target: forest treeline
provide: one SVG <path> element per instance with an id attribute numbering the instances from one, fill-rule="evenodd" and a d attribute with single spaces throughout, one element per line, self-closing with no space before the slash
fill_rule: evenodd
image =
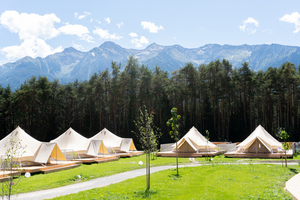
<path id="1" fill-rule="evenodd" d="M 132 131 L 136 129 L 134 122 L 138 117 L 140 107 L 145 104 L 148 109 L 154 116 L 156 126 L 160 128 L 163 135 L 160 139 L 160 143 L 174 142 L 169 135 L 169 130 L 166 123 L 171 116 L 170 109 L 177 106 L 178 112 L 182 117 L 180 121 L 180 133 L 182 137 L 194 125 L 203 135 L 207 129 L 210 134 L 210 141 L 242 141 L 260 124 L 271 134 L 275 136 L 279 127 L 283 127 L 289 133 L 291 141 L 299 141 L 300 137 L 299 130 L 299 108 L 298 101 L 300 93 L 300 68 L 289 62 L 284 63 L 279 68 L 271 67 L 264 71 L 253 72 L 247 62 L 242 63 L 242 68 L 233 68 L 228 60 L 218 60 L 198 66 L 188 63 L 184 67 L 169 74 L 157 66 L 152 70 L 141 64 L 132 55 L 121 70 L 121 63 L 111 62 L 111 68 L 95 74 L 87 81 L 76 81 L 72 83 L 61 85 L 58 80 L 50 81 L 45 77 L 33 77 L 26 81 L 16 91 L 12 92 L 9 86 L 5 88 L 0 86 L 0 137 L 2 138 L 19 126 L 36 139 L 43 141 L 50 141 L 64 132 L 70 127 L 86 137 L 90 137 L 97 133 L 105 127 L 114 133 L 122 137 L 132 137 L 137 141 Z"/>

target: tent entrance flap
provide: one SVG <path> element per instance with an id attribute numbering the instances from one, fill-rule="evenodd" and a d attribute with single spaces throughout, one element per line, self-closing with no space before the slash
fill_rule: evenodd
<path id="1" fill-rule="evenodd" d="M 97 156 L 98 154 L 98 152 L 100 148 L 102 141 L 100 140 L 91 140 L 86 154 L 89 155 L 93 156 Z"/>
<path id="2" fill-rule="evenodd" d="M 43 142 L 40 147 L 38 151 L 35 159 L 34 162 L 41 163 L 46 163 L 50 162 L 50 157 L 51 157 L 57 160 L 66 160 L 59 148 L 57 144 L 55 143 L 49 143 Z"/>
<path id="3" fill-rule="evenodd" d="M 55 145 L 52 152 L 51 153 L 50 157 L 56 160 L 66 160 L 65 156 L 63 154 L 57 144 L 55 144 Z"/>
<path id="4" fill-rule="evenodd" d="M 133 140 L 131 140 L 131 142 L 129 150 L 133 151 L 137 151 L 137 150 L 133 142 Z"/>
<path id="5" fill-rule="evenodd" d="M 194 145 L 190 140 L 189 138 L 183 138 L 183 139 L 177 147 L 178 148 L 178 152 L 185 153 L 197 152 L 197 148 Z M 174 149 L 176 152 L 176 147 Z"/>
<path id="6" fill-rule="evenodd" d="M 272 151 L 270 149 L 259 137 L 255 139 L 248 149 L 248 152 L 251 153 L 268 153 Z"/>
<path id="7" fill-rule="evenodd" d="M 102 140 L 101 139 L 101 143 L 98 153 L 105 154 L 109 154 L 109 153 Z"/>
<path id="8" fill-rule="evenodd" d="M 133 140 L 130 138 L 123 138 L 121 143 L 120 150 L 121 151 L 129 152 L 127 151 L 131 150 L 136 150 L 135 146 L 134 145 Z"/>

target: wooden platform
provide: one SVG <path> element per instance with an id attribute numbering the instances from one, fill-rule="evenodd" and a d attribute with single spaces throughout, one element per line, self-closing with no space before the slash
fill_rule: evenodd
<path id="1" fill-rule="evenodd" d="M 178 157 L 208 157 L 218 155 L 224 153 L 224 151 L 219 151 L 217 152 L 207 152 L 191 153 L 178 153 Z M 168 157 L 176 157 L 176 152 L 170 151 L 172 152 L 159 152 L 156 154 L 157 156 Z"/>
<path id="2" fill-rule="evenodd" d="M 22 173 L 30 172 L 28 173 L 39 173 L 41 172 L 45 174 L 48 173 L 55 172 L 68 169 L 74 168 L 79 166 L 83 162 L 73 161 L 61 161 L 57 162 L 53 162 L 49 164 L 42 166 L 44 165 L 38 165 L 25 167 L 21 167 L 20 166 L 19 171 L 20 169 Z"/>
<path id="3" fill-rule="evenodd" d="M 118 160 L 121 157 L 118 155 L 111 155 L 109 156 L 105 156 L 103 157 L 99 156 L 96 158 L 87 158 L 77 159 L 74 161 L 79 161 L 83 163 L 83 164 L 98 163 L 102 163 L 112 161 Z"/>
<path id="4" fill-rule="evenodd" d="M 14 172 L 6 171 L 0 171 L 0 182 L 3 182 L 8 181 L 10 176 L 20 176 L 21 174 L 21 172 L 19 171 L 12 171 Z"/>
<path id="5" fill-rule="evenodd" d="M 122 158 L 130 157 L 142 155 L 144 154 L 144 151 L 132 151 L 128 152 L 120 152 L 113 155 L 117 155 L 121 157 Z"/>
<path id="6" fill-rule="evenodd" d="M 145 154 L 144 153 L 144 151 L 130 151 L 129 153 L 134 156 L 137 156 Z"/>
<path id="7" fill-rule="evenodd" d="M 246 153 L 238 152 L 229 152 L 224 154 L 225 157 L 240 158 L 270 158 L 279 159 L 285 156 L 284 153 L 252 153 L 244 152 Z M 290 151 L 287 151 L 287 157 L 293 157 L 293 153 L 292 150 L 288 150 Z"/>

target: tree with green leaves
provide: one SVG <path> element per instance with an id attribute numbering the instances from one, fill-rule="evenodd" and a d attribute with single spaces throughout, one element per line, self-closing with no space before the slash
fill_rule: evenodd
<path id="1" fill-rule="evenodd" d="M 151 189 L 150 188 L 150 158 L 152 150 L 156 148 L 158 139 L 162 134 L 158 130 L 153 124 L 153 122 L 154 118 L 152 114 L 147 111 L 146 106 L 144 106 L 144 112 L 140 107 L 140 115 L 138 120 L 134 122 L 137 128 L 138 128 L 138 132 L 135 133 L 136 135 L 139 139 L 141 145 L 145 152 L 146 156 L 146 174 L 147 190 Z M 155 132 L 154 128 L 155 129 L 157 130 Z"/>
<path id="2" fill-rule="evenodd" d="M 285 155 L 285 165 L 287 168 L 287 160 L 286 151 L 290 149 L 290 146 L 288 142 L 286 142 L 286 141 L 289 136 L 287 132 L 285 131 L 281 131 L 280 138 L 284 140 L 284 143 L 282 144 L 284 149 Z"/>
<path id="3" fill-rule="evenodd" d="M 7 144 L 5 144 L 5 148 L 7 149 L 4 155 L 4 157 L 1 161 L 1 169 L 4 173 L 4 171 L 8 171 L 9 173 L 9 177 L 7 181 L 1 183 L 1 195 L 3 199 L 11 199 L 11 195 L 14 188 L 19 183 L 21 175 L 14 175 L 14 171 L 18 170 L 20 166 L 18 159 L 19 158 L 25 153 L 26 153 L 24 149 L 26 148 L 26 146 L 22 146 L 21 141 L 17 136 L 12 136 Z M 14 180 L 18 181 L 15 184 Z M 15 177 L 18 176 L 17 178 Z"/>
<path id="4" fill-rule="evenodd" d="M 178 148 L 177 144 L 179 137 L 179 121 L 181 117 L 180 115 L 177 115 L 177 108 L 173 107 L 171 110 L 172 117 L 167 121 L 167 125 L 170 126 L 171 126 L 172 130 L 169 132 L 171 136 L 171 138 L 174 138 L 176 146 L 176 160 L 177 176 L 179 175 L 178 170 Z"/>

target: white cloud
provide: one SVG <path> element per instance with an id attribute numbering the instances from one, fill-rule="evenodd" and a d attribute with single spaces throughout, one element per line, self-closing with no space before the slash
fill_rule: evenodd
<path id="1" fill-rule="evenodd" d="M 123 23 L 123 22 L 119 23 L 117 25 L 120 30 L 121 26 L 125 25 Z"/>
<path id="2" fill-rule="evenodd" d="M 110 34 L 108 30 L 104 30 L 98 27 L 96 27 L 96 29 L 92 32 L 95 34 L 100 36 L 100 38 L 105 39 L 119 40 L 124 37 L 121 36 L 116 36 L 115 32 L 114 34 Z"/>
<path id="3" fill-rule="evenodd" d="M 1 24 L 12 32 L 18 34 L 21 44 L 5 47 L 0 50 L 8 59 L 16 59 L 21 58 L 25 56 L 38 57 L 38 56 L 43 57 L 56 52 L 63 51 L 61 46 L 55 49 L 46 43 L 45 40 L 53 38 L 59 35 L 60 31 L 54 27 L 54 23 L 60 23 L 60 19 L 54 14 L 46 14 L 42 16 L 37 14 L 20 13 L 20 14 L 16 11 L 5 11 L 0 17 L 0 24 Z"/>
<path id="4" fill-rule="evenodd" d="M 84 51 L 84 47 L 83 49 L 82 45 L 76 44 L 73 42 L 73 47 L 78 50 L 83 51 Z"/>
<path id="5" fill-rule="evenodd" d="M 131 43 L 136 44 L 134 45 L 138 48 L 143 46 L 143 44 L 148 44 L 149 43 L 148 39 L 147 39 L 143 36 L 141 36 L 139 40 L 138 38 L 133 38 L 131 41 Z"/>
<path id="6" fill-rule="evenodd" d="M 88 36 L 89 31 L 88 28 L 82 25 L 77 25 L 79 24 L 72 25 L 68 24 L 66 25 L 59 28 L 59 29 L 63 34 L 70 35 L 76 35 L 82 40 L 84 40 L 88 42 L 93 42 L 93 37 L 89 35 Z"/>
<path id="7" fill-rule="evenodd" d="M 253 24 L 254 24 L 255 27 L 258 27 L 259 26 L 259 22 L 253 18 L 249 17 L 247 19 L 243 21 L 243 25 L 239 26 L 239 29 L 245 32 L 246 31 L 250 34 L 252 34 L 256 32 L 258 30 L 255 28 L 250 28 L 246 25 Z"/>
<path id="8" fill-rule="evenodd" d="M 246 25 L 245 24 L 241 26 L 239 26 L 240 30 L 245 31 Z"/>
<path id="9" fill-rule="evenodd" d="M 82 19 L 86 18 L 89 14 L 90 15 L 92 14 L 88 12 L 84 12 L 84 14 L 82 15 L 78 15 L 78 13 L 75 13 L 75 18 Z"/>
<path id="10" fill-rule="evenodd" d="M 128 34 L 132 37 L 136 37 L 139 36 L 135 33 L 132 32 Z"/>
<path id="11" fill-rule="evenodd" d="M 287 14 L 280 18 L 279 20 L 281 21 L 295 24 L 295 28 L 297 28 L 292 32 L 294 33 L 298 33 L 300 30 L 300 14 L 297 12 L 293 12 L 291 15 Z"/>
<path id="12" fill-rule="evenodd" d="M 6 54 L 7 59 L 17 59 L 22 58 L 26 56 L 29 56 L 34 58 L 37 57 L 45 57 L 49 55 L 57 52 L 61 52 L 63 50 L 61 46 L 55 49 L 54 49 L 49 45 L 42 39 L 34 38 L 29 38 L 31 39 L 26 39 L 21 45 L 17 46 L 17 45 L 6 47 L 0 50 L 2 54 Z"/>
<path id="13" fill-rule="evenodd" d="M 150 33 L 158 33 L 158 30 L 163 30 L 163 28 L 160 24 L 160 26 L 156 26 L 155 24 L 150 22 L 142 21 L 141 24 L 144 30 L 145 29 L 149 30 Z"/>
<path id="14" fill-rule="evenodd" d="M 12 32 L 14 33 L 18 33 L 21 40 L 23 40 L 31 38 L 38 38 L 49 39 L 57 36 L 61 32 L 54 27 L 54 23 L 60 23 L 60 19 L 54 14 L 46 14 L 42 16 L 37 14 L 32 14 L 22 13 L 20 14 L 16 11 L 6 11 L 1 15 L 0 20 L 0 22 L 4 27 L 8 29 Z"/>
<path id="15" fill-rule="evenodd" d="M 95 19 L 91 18 L 90 21 L 91 22 L 95 21 L 99 23 L 100 25 L 101 23 L 102 22 L 97 19 Z"/>
<path id="16" fill-rule="evenodd" d="M 255 24 L 256 28 L 257 27 L 259 26 L 259 22 L 256 20 L 250 17 L 247 17 L 249 18 L 242 23 L 246 24 L 250 24 L 251 23 Z"/>
<path id="17" fill-rule="evenodd" d="M 110 24 L 111 21 L 109 17 L 105 18 L 104 18 L 107 23 Z"/>
<path id="18" fill-rule="evenodd" d="M 176 40 L 176 37 L 174 35 L 173 39 Z"/>

